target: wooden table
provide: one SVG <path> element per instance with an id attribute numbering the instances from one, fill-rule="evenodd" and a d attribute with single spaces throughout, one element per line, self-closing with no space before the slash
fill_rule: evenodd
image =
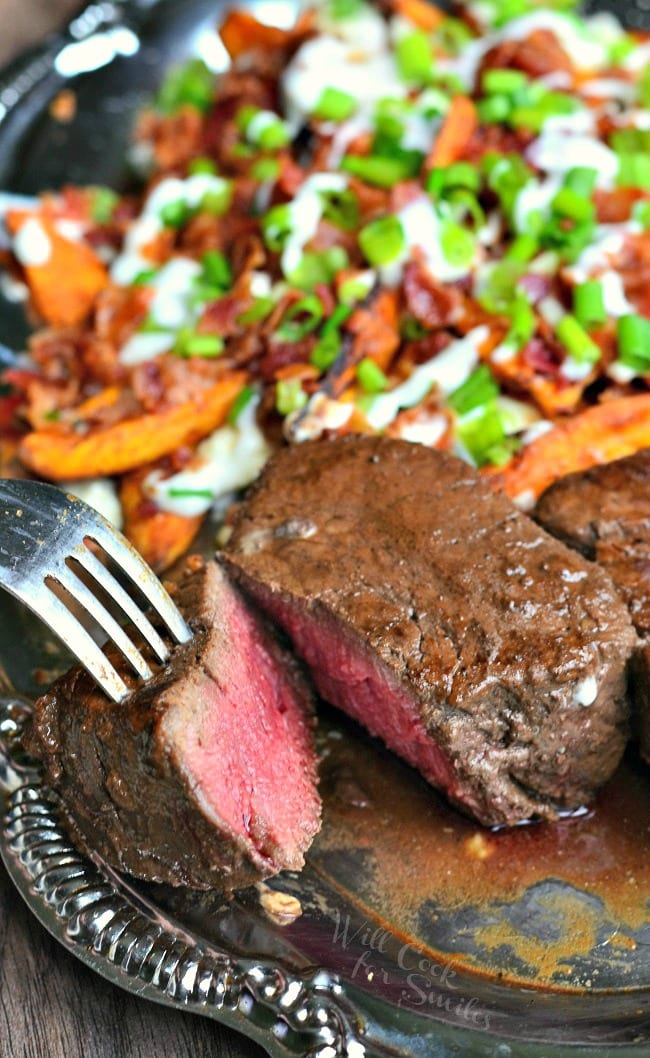
<path id="1" fill-rule="evenodd" d="M 52 940 L 27 909 L 0 864 L 0 1058 L 194 1058 L 263 1058 L 264 1052 L 249 1040 L 207 1019 L 174 1011 L 133 997 L 94 974 Z M 79 0 L 0 0 L 0 65 L 22 48 L 55 27 L 62 17 L 79 6 Z"/>

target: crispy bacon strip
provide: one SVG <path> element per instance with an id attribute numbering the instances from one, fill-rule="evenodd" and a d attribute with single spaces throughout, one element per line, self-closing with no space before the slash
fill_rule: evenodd
<path id="1" fill-rule="evenodd" d="M 85 435 L 73 430 L 63 431 L 55 428 L 38 430 L 25 437 L 20 446 L 20 458 L 27 467 L 41 476 L 55 481 L 119 474 L 154 461 L 185 445 L 193 445 L 220 425 L 247 378 L 245 372 L 234 372 L 224 376 L 214 385 L 185 402 L 162 411 L 149 413 L 136 418 L 127 418 L 112 425 L 91 430 Z"/>
<path id="2" fill-rule="evenodd" d="M 42 264 L 25 264 L 25 276 L 36 307 L 40 315 L 53 326 L 73 326 L 83 322 L 91 310 L 98 294 L 108 283 L 107 269 L 88 245 L 64 237 L 57 228 L 55 220 L 41 212 L 35 211 L 10 210 L 6 215 L 6 225 L 14 238 L 29 220 L 37 220 L 50 245 L 49 258 Z"/>
<path id="3" fill-rule="evenodd" d="M 485 468 L 495 488 L 503 491 L 513 499 L 524 499 L 532 504 L 548 486 L 563 476 L 630 455 L 643 448 L 650 446 L 650 394 L 617 398 L 587 409 L 562 422 L 521 450 L 504 469 Z"/>

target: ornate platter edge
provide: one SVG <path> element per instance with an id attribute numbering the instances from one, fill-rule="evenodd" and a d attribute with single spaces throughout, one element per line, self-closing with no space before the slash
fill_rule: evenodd
<path id="1" fill-rule="evenodd" d="M 148 999 L 217 1019 L 256 1040 L 274 1056 L 303 1055 L 307 1058 L 359 1058 L 368 1053 L 362 1041 L 362 1026 L 337 976 L 317 967 L 298 977 L 275 963 L 235 957 L 198 942 L 134 898 L 116 875 L 82 856 L 72 845 L 62 825 L 55 795 L 42 782 L 38 767 L 25 754 L 20 740 L 31 709 L 25 701 L 11 696 L 0 698 L 0 791 L 7 795 L 0 852 L 10 877 L 38 920 L 67 950 L 110 981 Z"/>

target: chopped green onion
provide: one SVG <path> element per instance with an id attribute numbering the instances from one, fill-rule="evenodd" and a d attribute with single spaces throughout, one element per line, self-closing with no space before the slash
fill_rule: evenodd
<path id="1" fill-rule="evenodd" d="M 180 228 L 186 223 L 190 215 L 190 211 L 184 199 L 179 199 L 165 204 L 160 211 L 160 218 L 165 226 L 172 228 Z"/>
<path id="2" fill-rule="evenodd" d="M 287 277 L 291 285 L 307 291 L 312 291 L 320 284 L 330 284 L 335 278 L 338 273 L 348 267 L 349 261 L 346 250 L 339 246 L 333 246 L 320 252 L 310 252 L 304 253 L 297 267 Z"/>
<path id="3" fill-rule="evenodd" d="M 224 350 L 224 340 L 221 336 L 213 334 L 199 334 L 188 328 L 182 328 L 177 332 L 175 348 L 179 355 L 186 358 L 192 357 L 211 358 L 220 356 Z"/>
<path id="4" fill-rule="evenodd" d="M 323 203 L 322 217 L 343 230 L 348 231 L 354 230 L 358 227 L 359 219 L 359 205 L 357 197 L 352 189 L 346 189 L 342 191 L 323 191 L 319 193 Z"/>
<path id="5" fill-rule="evenodd" d="M 509 315 L 517 298 L 517 292 L 516 287 L 524 272 L 524 266 L 521 262 L 504 258 L 486 268 L 477 295 L 477 299 L 480 305 L 489 312 L 500 315 Z"/>
<path id="6" fill-rule="evenodd" d="M 167 74 L 157 97 L 157 107 L 165 113 L 174 113 L 184 105 L 190 105 L 204 112 L 208 110 L 213 100 L 214 95 L 215 75 L 201 59 L 193 59 L 184 64 L 173 67 Z"/>
<path id="7" fill-rule="evenodd" d="M 230 425 L 234 425 L 244 410 L 257 395 L 257 391 L 255 386 L 249 384 L 244 386 L 235 399 L 228 413 L 227 421 Z"/>
<path id="8" fill-rule="evenodd" d="M 466 188 L 475 192 L 480 191 L 481 177 L 478 167 L 468 162 L 458 162 L 445 167 L 434 167 L 430 172 L 427 178 L 426 185 L 427 192 L 435 197 L 440 195 L 450 188 Z"/>
<path id="9" fill-rule="evenodd" d="M 343 20 L 357 16 L 363 10 L 363 0 L 328 0 L 327 7 L 327 11 L 331 18 L 337 21 Z"/>
<path id="10" fill-rule="evenodd" d="M 564 181 L 564 187 L 579 195 L 589 199 L 596 185 L 598 174 L 596 168 L 585 166 L 578 166 L 570 169 L 566 174 Z"/>
<path id="11" fill-rule="evenodd" d="M 386 388 L 388 382 L 387 377 L 375 361 L 366 356 L 356 367 L 356 377 L 363 390 L 367 393 L 373 394 L 381 392 Z"/>
<path id="12" fill-rule="evenodd" d="M 278 177 L 281 169 L 280 162 L 275 158 L 260 158 L 251 167 L 250 174 L 252 178 L 260 182 L 275 181 Z"/>
<path id="13" fill-rule="evenodd" d="M 483 165 L 487 175 L 488 186 L 498 197 L 502 208 L 507 216 L 511 217 L 513 213 L 519 193 L 533 178 L 533 172 L 520 155 L 516 154 L 501 155 L 490 153 L 483 160 Z"/>
<path id="14" fill-rule="evenodd" d="M 340 168 L 357 176 L 366 182 L 384 188 L 389 188 L 413 175 L 412 168 L 412 163 L 405 159 L 373 155 L 366 156 L 348 155 L 343 158 Z"/>
<path id="15" fill-rule="evenodd" d="M 635 203 L 632 210 L 632 218 L 636 221 L 646 230 L 650 229 L 650 200 L 643 200 Z"/>
<path id="16" fill-rule="evenodd" d="M 488 366 L 482 363 L 462 384 L 447 397 L 447 402 L 458 415 L 464 415 L 478 407 L 484 406 L 496 398 L 499 394 L 499 388 Z"/>
<path id="17" fill-rule="evenodd" d="M 502 417 L 496 404 L 493 400 L 484 406 L 480 414 L 471 414 L 466 418 L 462 418 L 456 422 L 456 430 L 461 442 L 478 467 L 494 461 L 498 463 L 501 459 L 506 437 Z"/>
<path id="18" fill-rule="evenodd" d="M 585 198 L 570 188 L 565 186 L 557 192 L 552 201 L 552 209 L 563 217 L 580 222 L 590 219 L 594 216 L 594 206 L 590 199 Z"/>
<path id="19" fill-rule="evenodd" d="M 642 72 L 638 82 L 639 97 L 641 104 L 645 107 L 650 107 L 650 66 L 646 65 Z"/>
<path id="20" fill-rule="evenodd" d="M 622 363 L 642 373 L 650 373 L 650 320 L 637 314 L 629 314 L 619 318 L 617 328 L 619 351 L 619 358 Z"/>
<path id="21" fill-rule="evenodd" d="M 483 73 L 482 84 L 483 91 L 489 95 L 502 95 L 509 96 L 519 92 L 528 85 L 529 79 L 526 74 L 521 71 L 513 69 L 490 69 Z"/>
<path id="22" fill-rule="evenodd" d="M 279 338 L 292 342 L 298 341 L 316 329 L 321 321 L 324 313 L 323 302 L 314 294 L 309 294 L 289 306 L 276 333 Z"/>
<path id="23" fill-rule="evenodd" d="M 276 409 L 280 415 L 286 416 L 298 410 L 307 403 L 307 395 L 302 388 L 300 379 L 293 378 L 291 379 L 278 380 L 276 383 Z"/>
<path id="24" fill-rule="evenodd" d="M 233 279 L 232 270 L 228 261 L 224 255 L 218 251 L 210 250 L 205 253 L 201 259 L 202 273 L 202 280 L 224 290 L 228 290 L 232 284 Z"/>
<path id="25" fill-rule="evenodd" d="M 198 157 L 190 160 L 188 167 L 188 171 L 190 175 L 206 174 L 211 175 L 215 175 L 217 172 L 217 167 L 215 162 L 209 157 Z"/>
<path id="26" fill-rule="evenodd" d="M 521 234 L 515 238 L 508 248 L 505 254 L 505 259 L 515 261 L 524 264 L 531 260 L 535 256 L 539 249 L 539 241 L 530 234 Z"/>
<path id="27" fill-rule="evenodd" d="M 357 102 L 355 97 L 346 92 L 334 87 L 329 86 L 324 88 L 315 107 L 312 111 L 312 116 L 320 120 L 342 122 L 348 119 L 357 110 Z"/>
<path id="28" fill-rule="evenodd" d="M 574 361 L 583 364 L 597 363 L 602 355 L 601 349 L 589 336 L 582 326 L 574 316 L 567 314 L 557 324 L 555 330 L 556 336 Z"/>
<path id="29" fill-rule="evenodd" d="M 200 203 L 200 210 L 218 216 L 226 212 L 230 205 L 232 197 L 233 189 L 232 181 L 228 181 L 224 180 L 221 187 L 208 190 L 203 196 Z"/>
<path id="30" fill-rule="evenodd" d="M 107 187 L 93 187 L 91 193 L 91 217 L 94 222 L 101 225 L 108 224 L 112 218 L 113 212 L 119 201 L 119 196 L 111 189 Z"/>
<path id="31" fill-rule="evenodd" d="M 436 28 L 435 33 L 436 41 L 445 53 L 458 54 L 462 49 L 466 45 L 472 40 L 473 36 L 472 32 L 466 23 L 459 19 L 448 15 Z"/>
<path id="32" fill-rule="evenodd" d="M 377 266 L 386 265 L 399 257 L 406 247 L 406 242 L 402 226 L 398 218 L 392 214 L 372 221 L 361 229 L 359 233 L 359 244 L 364 255 L 371 264 Z"/>
<path id="33" fill-rule="evenodd" d="M 138 329 L 138 333 L 165 334 L 170 334 L 170 338 L 172 337 L 169 328 L 160 324 L 150 315 L 143 321 L 143 322 Z"/>
<path id="34" fill-rule="evenodd" d="M 626 153 L 635 153 L 637 152 L 646 153 L 650 151 L 650 129 L 643 129 L 630 127 L 628 128 L 620 129 L 613 133 L 610 140 L 610 145 L 617 154 Z"/>
<path id="35" fill-rule="evenodd" d="M 173 499 L 192 498 L 210 500 L 214 500 L 214 493 L 209 489 L 172 487 L 166 489 L 168 497 Z"/>
<path id="36" fill-rule="evenodd" d="M 338 291 L 338 295 L 341 302 L 347 305 L 351 305 L 357 302 L 364 300 L 368 295 L 374 284 L 374 277 L 368 278 L 351 278 L 344 281 L 340 284 Z"/>
<path id="37" fill-rule="evenodd" d="M 478 114 L 481 122 L 485 124 L 499 124 L 507 119 L 511 111 L 511 102 L 506 95 L 494 95 L 479 101 L 477 105 Z"/>
<path id="38" fill-rule="evenodd" d="M 609 57 L 610 63 L 614 66 L 620 65 L 624 59 L 634 51 L 637 45 L 636 41 L 629 34 L 624 34 L 609 44 Z"/>
<path id="39" fill-rule="evenodd" d="M 290 205 L 287 203 L 273 206 L 263 218 L 261 222 L 263 236 L 267 247 L 274 252 L 281 251 L 292 230 L 292 214 Z"/>
<path id="40" fill-rule="evenodd" d="M 132 281 L 131 285 L 136 286 L 147 286 L 156 276 L 159 269 L 153 268 L 140 271 Z"/>
<path id="41" fill-rule="evenodd" d="M 505 344 L 512 345 L 518 350 L 522 349 L 532 337 L 537 327 L 537 321 L 534 311 L 524 295 L 518 295 L 510 311 L 511 324 L 505 338 Z"/>
<path id="42" fill-rule="evenodd" d="M 261 321 L 267 317 L 273 309 L 276 303 L 272 297 L 267 296 L 265 297 L 256 297 L 253 302 L 252 306 L 237 316 L 237 323 L 241 325 L 245 325 Z"/>
<path id="43" fill-rule="evenodd" d="M 573 305 L 576 318 L 583 327 L 590 329 L 606 322 L 607 316 L 605 307 L 602 282 L 598 280 L 590 280 L 575 286 L 573 293 Z"/>
<path id="44" fill-rule="evenodd" d="M 415 30 L 403 36 L 397 43 L 395 51 L 397 66 L 401 79 L 409 83 L 426 83 L 431 77 L 433 69 L 433 58 L 431 45 L 427 34 L 421 30 Z"/>
<path id="45" fill-rule="evenodd" d="M 310 355 L 310 362 L 322 372 L 326 371 L 334 363 L 338 356 L 341 348 L 341 336 L 337 330 L 332 330 L 320 338 Z"/>
<path id="46" fill-rule="evenodd" d="M 619 153 L 619 171 L 617 177 L 618 186 L 638 188 L 645 190 L 650 190 L 650 153 L 640 152 Z"/>
<path id="47" fill-rule="evenodd" d="M 440 243 L 443 254 L 448 263 L 459 268 L 468 267 L 473 261 L 476 251 L 476 242 L 474 236 L 464 227 L 452 221 L 444 220 L 441 227 Z"/>

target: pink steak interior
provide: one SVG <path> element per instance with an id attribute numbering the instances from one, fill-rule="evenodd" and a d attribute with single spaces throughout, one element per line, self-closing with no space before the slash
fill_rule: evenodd
<path id="1" fill-rule="evenodd" d="M 203 666 L 192 666 L 179 693 L 179 700 L 194 704 L 191 714 L 185 705 L 169 709 L 164 720 L 166 739 L 206 813 L 219 827 L 247 844 L 252 859 L 277 867 L 301 867 L 303 854 L 319 826 L 320 803 L 315 786 L 315 761 L 310 724 L 306 716 L 305 701 L 308 696 L 283 654 L 270 642 L 268 634 L 230 586 L 223 586 L 218 623 L 211 631 L 209 643 L 202 656 Z"/>

